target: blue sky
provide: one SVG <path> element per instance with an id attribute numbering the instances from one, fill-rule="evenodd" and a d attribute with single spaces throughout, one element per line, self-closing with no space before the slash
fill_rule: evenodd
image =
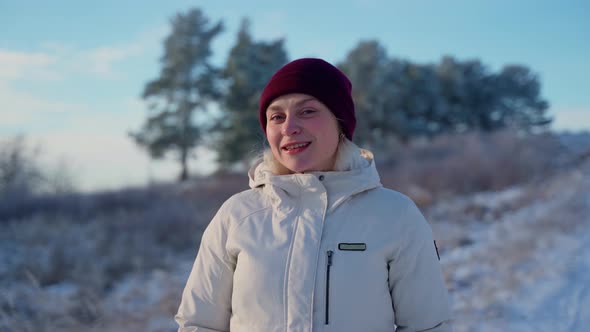
<path id="1" fill-rule="evenodd" d="M 112 188 L 132 184 L 143 184 L 149 179 L 172 179 L 178 168 L 173 162 L 151 162 L 126 136 L 127 131 L 140 127 L 145 115 L 145 106 L 139 97 L 144 84 L 158 75 L 163 38 L 169 33 L 169 20 L 176 12 L 199 6 L 212 21 L 223 20 L 226 29 L 214 43 L 213 63 L 222 66 L 234 40 L 241 18 L 248 17 L 252 20 L 251 33 L 258 40 L 285 38 L 289 57 L 317 56 L 338 63 L 360 40 L 377 39 L 387 50 L 389 55 L 421 63 L 438 62 L 443 55 L 451 55 L 461 60 L 478 58 L 492 69 L 515 63 L 527 65 L 541 76 L 543 96 L 551 103 L 550 114 L 555 117 L 554 129 L 590 130 L 590 95 L 587 80 L 590 75 L 590 22 L 590 1 L 391 1 L 382 0 L 298 1 L 109 1 L 98 2 L 64 1 L 41 2 L 23 1 L 1 1 L 0 9 L 0 139 L 19 133 L 26 134 L 30 141 L 41 146 L 47 163 L 65 161 L 83 190 Z M 191 164 L 193 170 L 205 172 L 212 170 L 212 155 L 206 151 L 197 151 L 201 158 Z"/>

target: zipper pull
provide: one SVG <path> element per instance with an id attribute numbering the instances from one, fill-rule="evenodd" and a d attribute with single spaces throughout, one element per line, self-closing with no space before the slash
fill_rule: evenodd
<path id="1" fill-rule="evenodd" d="M 327 265 L 330 266 L 332 265 L 332 258 L 333 252 L 332 250 L 328 250 L 327 253 Z"/>

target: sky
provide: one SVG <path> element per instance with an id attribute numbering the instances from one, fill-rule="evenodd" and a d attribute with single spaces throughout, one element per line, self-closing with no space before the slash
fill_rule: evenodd
<path id="1" fill-rule="evenodd" d="M 549 114 L 554 118 L 553 129 L 575 131 L 590 130 L 590 91 L 587 79 L 590 75 L 590 19 L 590 1 L 474 1 L 464 0 L 434 1 L 360 0 L 318 1 L 180 1 L 120 1 L 106 0 L 98 2 L 64 1 L 38 2 L 0 0 L 0 140 L 24 134 L 30 144 L 40 147 L 42 164 L 71 175 L 79 189 L 85 191 L 113 189 L 175 179 L 179 167 L 174 161 L 152 161 L 128 136 L 127 132 L 140 129 L 148 110 L 140 97 L 145 83 L 159 77 L 159 59 L 163 53 L 162 41 L 170 32 L 169 21 L 176 13 L 199 7 L 212 22 L 223 21 L 226 30 L 213 42 L 212 63 L 222 67 L 233 44 L 242 18 L 251 19 L 251 33 L 255 39 L 268 41 L 284 38 L 289 59 L 307 56 L 321 57 L 332 63 L 340 62 L 362 40 L 378 40 L 390 56 L 420 63 L 435 63 L 447 54 L 460 60 L 479 59 L 493 71 L 507 64 L 524 64 L 539 75 L 542 85 L 542 96 L 550 102 Z M 190 166 L 193 174 L 207 174 L 215 169 L 214 154 L 202 149 L 195 152 L 198 157 Z"/>

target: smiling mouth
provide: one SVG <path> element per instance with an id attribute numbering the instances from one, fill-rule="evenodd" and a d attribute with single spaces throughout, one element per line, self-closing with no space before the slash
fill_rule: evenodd
<path id="1" fill-rule="evenodd" d="M 281 149 L 289 153 L 294 153 L 299 152 L 303 150 L 308 147 L 311 143 L 312 142 L 305 142 L 307 143 L 303 143 L 289 144 L 287 145 L 282 147 Z"/>

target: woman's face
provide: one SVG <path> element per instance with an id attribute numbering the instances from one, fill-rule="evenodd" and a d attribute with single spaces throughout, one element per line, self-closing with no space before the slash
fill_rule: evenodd
<path id="1" fill-rule="evenodd" d="M 266 135 L 275 159 L 288 169 L 295 173 L 314 171 L 328 171 L 333 169 L 337 149 L 339 141 L 339 132 L 337 120 L 331 111 L 322 103 L 310 95 L 295 93 L 281 96 L 274 100 L 266 110 L 267 123 L 266 130 Z"/>

